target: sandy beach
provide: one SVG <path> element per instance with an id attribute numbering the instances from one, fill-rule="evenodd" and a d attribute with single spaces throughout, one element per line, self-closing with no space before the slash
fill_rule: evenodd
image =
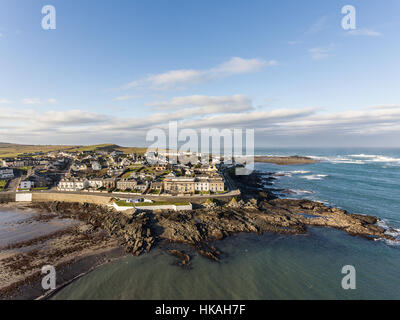
<path id="1" fill-rule="evenodd" d="M 0 205 L 0 227 L 1 231 L 0 246 L 0 299 L 35 299 L 47 293 L 41 286 L 41 268 L 45 265 L 53 265 L 56 270 L 57 288 L 64 284 L 102 264 L 125 254 L 123 249 L 119 246 L 116 240 L 112 239 L 102 230 L 92 230 L 86 223 L 74 219 L 62 218 L 55 213 L 43 212 L 23 204 L 9 203 Z"/>

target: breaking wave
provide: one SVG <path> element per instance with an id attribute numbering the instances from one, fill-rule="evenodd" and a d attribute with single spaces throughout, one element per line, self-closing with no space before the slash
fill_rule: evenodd
<path id="1" fill-rule="evenodd" d="M 377 222 L 377 225 L 385 229 L 385 234 L 394 237 L 394 240 L 384 239 L 379 239 L 377 240 L 382 240 L 387 244 L 393 246 L 400 246 L 400 229 L 393 228 L 389 226 L 388 222 L 384 219 L 382 219 Z"/>
<path id="2" fill-rule="evenodd" d="M 301 178 L 309 180 L 321 180 L 329 175 L 319 174 L 313 174 L 315 175 L 311 175 L 301 176 Z"/>
<path id="3" fill-rule="evenodd" d="M 342 156 L 341 155 L 329 157 L 321 156 L 307 156 L 315 160 L 326 161 L 332 163 L 340 163 L 355 164 L 378 163 L 382 163 L 400 165 L 400 158 L 391 157 L 389 156 L 370 154 L 354 154 L 350 155 Z"/>

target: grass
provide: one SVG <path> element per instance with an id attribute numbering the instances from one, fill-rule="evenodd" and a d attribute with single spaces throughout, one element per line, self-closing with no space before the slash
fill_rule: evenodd
<path id="1" fill-rule="evenodd" d="M 136 207 L 145 206 L 153 206 L 170 205 L 174 205 L 179 206 L 188 205 L 191 203 L 187 202 L 177 202 L 161 201 L 157 201 L 155 202 L 151 202 L 153 203 L 147 202 L 143 202 L 135 205 Z"/>
<path id="2" fill-rule="evenodd" d="M 135 173 L 135 170 L 131 170 L 126 172 L 120 177 L 124 179 L 130 178 L 131 175 L 134 171 Z"/>
<path id="3" fill-rule="evenodd" d="M 113 144 L 101 144 L 84 146 L 62 145 L 27 145 L 7 143 L 0 143 L 0 158 L 14 158 L 20 156 L 24 154 L 32 154 L 37 152 L 41 152 L 45 153 L 58 151 L 73 152 L 93 151 L 100 150 L 110 151 L 117 150 L 121 151 L 126 154 L 135 153 L 139 155 L 143 155 L 147 152 L 147 148 L 135 147 L 123 147 Z"/>
<path id="4" fill-rule="evenodd" d="M 0 190 L 1 192 L 4 188 L 7 182 L 6 180 L 0 180 Z"/>
<path id="5" fill-rule="evenodd" d="M 209 191 L 195 191 L 195 194 L 209 195 L 212 193 Z"/>
<path id="6" fill-rule="evenodd" d="M 71 148 L 71 146 L 51 145 L 22 145 L 16 144 L 0 143 L 0 158 L 12 158 L 17 157 L 25 153 L 30 153 L 43 152 L 45 153 L 53 151 L 60 151 L 65 150 Z"/>
<path id="7" fill-rule="evenodd" d="M 33 190 L 47 190 L 50 188 L 46 187 L 35 187 L 37 188 L 33 188 Z"/>
<path id="8" fill-rule="evenodd" d="M 24 167 L 19 167 L 18 169 L 25 172 L 25 173 L 29 171 L 29 170 L 33 168 L 33 166 L 26 166 Z"/>
<path id="9" fill-rule="evenodd" d="M 133 207 L 133 204 L 129 202 L 127 202 L 123 200 L 120 200 L 115 202 L 118 206 L 123 207 Z"/>

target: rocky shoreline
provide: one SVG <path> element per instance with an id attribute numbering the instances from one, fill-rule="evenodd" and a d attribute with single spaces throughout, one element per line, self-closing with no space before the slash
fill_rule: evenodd
<path id="1" fill-rule="evenodd" d="M 208 199 L 202 203 L 195 204 L 192 211 L 179 212 L 171 211 L 156 211 L 152 212 L 144 211 L 118 212 L 110 207 L 91 204 L 68 203 L 62 202 L 43 203 L 39 202 L 30 204 L 30 208 L 44 212 L 56 214 L 61 218 L 73 218 L 85 222 L 80 231 L 75 231 L 75 235 L 83 239 L 88 247 L 96 246 L 99 248 L 117 244 L 123 247 L 126 253 L 138 255 L 148 252 L 155 246 L 164 246 L 169 253 L 178 259 L 177 265 L 188 269 L 192 268 L 190 255 L 183 250 L 179 250 L 168 248 L 168 243 L 188 245 L 201 255 L 214 261 L 219 261 L 221 253 L 215 246 L 216 240 L 220 240 L 239 233 L 254 233 L 261 234 L 267 232 L 296 235 L 301 234 L 306 234 L 309 227 L 328 227 L 340 229 L 354 236 L 361 236 L 370 240 L 381 238 L 391 240 L 395 240 L 392 236 L 386 233 L 384 228 L 377 225 L 378 217 L 349 213 L 339 208 L 331 208 L 321 203 L 308 200 L 281 199 L 274 196 L 270 189 L 263 187 L 274 178 L 255 172 L 248 176 L 235 177 L 235 183 L 241 190 L 241 197 L 225 201 Z M 53 258 L 66 253 L 67 247 L 64 251 L 49 253 Z M 20 263 L 17 258 L 15 267 Z M 77 246 L 84 245 L 78 241 Z M 27 257 L 22 257 L 22 262 Z M 28 244 L 19 244 L 23 246 Z"/>
<path id="2" fill-rule="evenodd" d="M 310 164 L 315 163 L 320 161 L 313 159 L 309 157 L 301 156 L 285 156 L 287 157 L 281 156 L 255 156 L 254 158 L 254 162 L 267 163 L 271 163 L 279 165 L 293 165 Z"/>

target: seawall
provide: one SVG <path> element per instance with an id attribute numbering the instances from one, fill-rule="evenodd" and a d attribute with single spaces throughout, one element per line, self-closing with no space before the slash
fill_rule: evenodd
<path id="1" fill-rule="evenodd" d="M 105 205 L 105 204 L 109 204 L 112 197 L 101 196 L 97 196 L 92 194 L 88 195 L 80 194 L 70 194 L 62 193 L 64 194 L 54 193 L 32 193 L 32 202 L 51 202 L 55 201 L 64 202 L 85 203 Z"/>

